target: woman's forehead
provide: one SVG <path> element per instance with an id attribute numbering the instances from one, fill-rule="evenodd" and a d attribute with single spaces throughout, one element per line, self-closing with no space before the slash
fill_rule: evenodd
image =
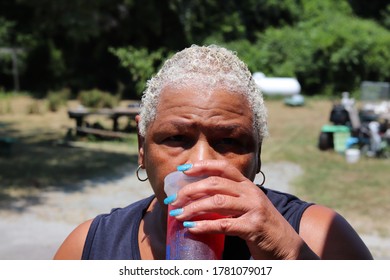
<path id="1" fill-rule="evenodd" d="M 184 106 L 190 108 L 192 107 L 207 110 L 216 110 L 221 109 L 241 114 L 245 111 L 250 111 L 249 105 L 245 97 L 241 94 L 229 91 L 223 88 L 205 89 L 203 87 L 193 86 L 187 86 L 185 87 L 167 87 L 162 91 L 157 108 L 157 113 L 162 110 Z"/>
<path id="2" fill-rule="evenodd" d="M 185 129 L 191 128 L 200 128 L 214 129 L 224 128 L 227 132 L 227 128 L 230 128 L 240 126 L 247 131 L 253 131 L 253 117 L 245 98 L 240 95 L 226 92 L 222 90 L 216 90 L 209 94 L 200 93 L 194 94 L 194 89 L 176 89 L 168 89 L 161 94 L 161 99 L 156 111 L 156 117 L 149 127 L 149 129 L 156 130 L 160 130 L 164 127 L 173 127 Z"/>

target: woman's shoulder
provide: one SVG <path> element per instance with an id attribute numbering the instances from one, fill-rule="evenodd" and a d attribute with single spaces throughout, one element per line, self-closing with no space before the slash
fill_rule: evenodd
<path id="1" fill-rule="evenodd" d="M 68 236 L 64 241 L 55 254 L 54 259 L 63 260 L 80 260 L 82 255 L 84 245 L 88 232 L 93 220 L 91 219 L 81 224 L 74 229 Z"/>
<path id="2" fill-rule="evenodd" d="M 292 210 L 297 211 L 295 210 L 300 209 L 302 208 L 303 210 L 312 205 L 313 205 L 313 203 L 302 200 L 295 195 L 288 193 L 271 189 L 269 188 L 264 187 L 260 187 L 261 190 L 265 193 L 268 198 L 279 211 L 283 214 L 284 212 L 288 212 Z"/>
<path id="3" fill-rule="evenodd" d="M 113 208 L 110 213 L 101 214 L 95 217 L 92 222 L 91 228 L 100 227 L 104 227 L 113 230 L 124 223 L 121 222 L 127 222 L 124 224 L 128 224 L 129 220 L 133 220 L 133 221 L 141 219 L 144 213 L 149 206 L 155 196 L 151 196 L 140 200 L 136 201 L 125 207 Z"/>
<path id="4" fill-rule="evenodd" d="M 302 200 L 296 196 L 292 194 L 271 189 L 264 187 L 260 187 L 263 192 L 265 193 L 267 197 L 278 211 L 291 225 L 295 230 L 295 231 L 299 233 L 300 223 L 303 214 L 309 207 L 313 205 L 313 203 Z"/>
<path id="5" fill-rule="evenodd" d="M 145 211 L 153 199 L 153 196 L 137 201 L 125 207 L 112 209 L 110 213 L 101 214 L 92 219 L 86 221 L 75 228 L 64 241 L 56 253 L 53 259 L 81 259 L 83 255 L 83 251 L 87 242 L 92 242 L 95 235 L 98 228 L 102 231 L 120 231 L 117 226 L 128 224 L 129 220 L 129 217 L 134 218 L 135 214 L 142 216 L 143 211 Z M 128 223 L 121 223 L 125 221 Z"/>
<path id="6" fill-rule="evenodd" d="M 124 207 L 113 208 L 110 213 L 101 214 L 97 216 L 94 220 L 94 222 L 98 221 L 99 219 L 103 219 L 107 220 L 112 219 L 126 219 L 127 216 L 133 216 L 136 212 L 136 214 L 140 214 L 141 213 L 147 209 L 154 198 L 154 196 L 149 196 L 151 197 L 148 197 L 132 203 L 128 206 Z"/>
<path id="7" fill-rule="evenodd" d="M 301 236 L 310 247 L 313 250 L 323 259 L 372 259 L 372 256 L 369 250 L 352 226 L 346 221 L 346 219 L 334 210 L 322 205 L 315 205 L 311 207 L 303 214 L 301 226 Z"/>

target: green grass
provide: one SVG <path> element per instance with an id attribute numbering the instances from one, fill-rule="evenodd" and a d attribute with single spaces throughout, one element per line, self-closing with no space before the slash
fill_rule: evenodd
<path id="1" fill-rule="evenodd" d="M 344 156 L 332 151 L 322 152 L 317 147 L 318 138 L 322 125 L 327 124 L 333 103 L 328 99 L 307 98 L 305 106 L 295 108 L 285 106 L 282 100 L 266 100 L 268 106 L 270 135 L 263 143 L 262 156 L 263 163 L 288 161 L 299 165 L 304 172 L 293 182 L 295 194 L 304 199 L 336 209 L 362 233 L 378 233 L 390 236 L 390 183 L 389 160 L 382 159 L 362 158 L 357 164 L 348 164 L 345 160 Z M 38 187 L 63 186 L 64 190 L 69 186 L 82 180 L 117 175 L 130 165 L 137 166 L 137 143 L 135 134 L 126 142 L 76 141 L 72 148 L 58 144 L 64 137 L 66 130 L 59 125 L 53 128 L 53 121 L 73 126 L 73 122 L 69 120 L 64 110 L 57 112 L 46 112 L 40 115 L 27 115 L 24 109 L 13 104 L 12 111 L 21 113 L 5 113 L 0 121 L 2 133 L 16 139 L 11 157 L 0 157 L 0 196 L 6 196 L 8 190 L 25 190 Z M 29 104 L 27 99 L 23 104 Z"/>
<path id="2" fill-rule="evenodd" d="M 0 102 L 5 99 L 10 103 L 11 112 L 4 112 L 0 120 L 0 136 L 15 139 L 9 152 L 0 150 L 0 196 L 4 196 L 12 190 L 25 191 L 36 188 L 43 189 L 54 186 L 62 188 L 73 185 L 83 180 L 119 175 L 123 174 L 123 169 L 132 166 L 136 166 L 137 160 L 137 137 L 133 133 L 128 139 L 121 141 L 87 141 L 81 138 L 69 143 L 65 140 L 68 128 L 74 128 L 74 121 L 68 118 L 65 106 L 57 112 L 51 112 L 43 109 L 41 114 L 29 114 L 28 109 L 31 103 L 38 101 L 28 96 L 2 94 Z"/>
<path id="3" fill-rule="evenodd" d="M 317 148 L 317 144 L 321 126 L 327 124 L 332 104 L 325 100 L 310 100 L 305 108 L 286 108 L 279 102 L 268 101 L 270 112 L 270 125 L 271 137 L 265 141 L 263 149 L 263 162 L 276 161 L 289 161 L 300 165 L 305 173 L 293 182 L 296 194 L 304 199 L 328 206 L 335 209 L 354 223 L 361 232 L 369 233 L 376 232 L 380 234 L 390 234 L 390 217 L 390 174 L 389 170 L 390 164 L 389 159 L 382 159 L 362 157 L 357 164 L 348 164 L 343 155 L 332 151 L 323 152 Z"/>

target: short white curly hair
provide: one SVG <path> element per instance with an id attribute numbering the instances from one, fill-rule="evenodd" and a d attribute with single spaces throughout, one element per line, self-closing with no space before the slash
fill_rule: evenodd
<path id="1" fill-rule="evenodd" d="M 214 45 L 208 46 L 200 46 L 194 45 L 177 53 L 165 62 L 157 74 L 148 81 L 142 97 L 140 116 L 140 121 L 138 125 L 139 134 L 145 138 L 148 126 L 157 116 L 157 109 L 161 93 L 166 86 L 181 86 L 194 85 L 194 80 L 197 87 L 202 87 L 202 93 L 206 88 L 210 93 L 214 89 L 224 89 L 233 94 L 240 94 L 246 98 L 253 114 L 253 126 L 261 141 L 268 135 L 267 124 L 267 114 L 262 94 L 260 90 L 254 81 L 250 72 L 245 64 L 239 59 L 235 53 L 222 47 Z"/>

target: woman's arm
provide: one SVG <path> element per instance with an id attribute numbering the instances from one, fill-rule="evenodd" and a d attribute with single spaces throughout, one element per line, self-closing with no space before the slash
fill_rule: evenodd
<path id="1" fill-rule="evenodd" d="M 84 245 L 92 220 L 88 220 L 80 225 L 72 231 L 62 244 L 56 253 L 53 259 L 72 260 L 81 260 Z"/>
<path id="2" fill-rule="evenodd" d="M 372 259 L 372 256 L 368 249 L 356 232 L 344 218 L 333 210 L 323 206 L 317 205 L 312 205 L 303 214 L 300 224 L 300 235 L 309 247 L 322 259 L 334 259 L 338 260 L 345 259 L 349 260 L 356 259 Z"/>

